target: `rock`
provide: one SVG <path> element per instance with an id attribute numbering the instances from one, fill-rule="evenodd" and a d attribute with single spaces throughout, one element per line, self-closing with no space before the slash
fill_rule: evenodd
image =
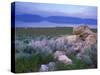
<path id="1" fill-rule="evenodd" d="M 48 66 L 44 64 L 42 65 L 41 66 L 39 72 L 47 72 L 48 70 Z"/>
<path id="2" fill-rule="evenodd" d="M 72 44 L 79 40 L 79 36 L 75 35 L 70 35 L 66 37 L 67 40 L 67 44 Z"/>
<path id="3" fill-rule="evenodd" d="M 92 34 L 88 35 L 85 39 L 86 44 L 88 45 L 92 45 L 96 43 L 96 39 L 97 39 L 95 34 Z"/>
<path id="4" fill-rule="evenodd" d="M 73 61 L 66 56 L 64 51 L 56 51 L 54 54 L 54 58 L 60 62 L 66 64 L 71 64 L 72 62 Z"/>
<path id="5" fill-rule="evenodd" d="M 97 38 L 96 33 L 95 33 L 87 26 L 81 25 L 83 26 L 74 27 L 73 29 L 73 33 L 74 35 L 78 35 L 79 36 L 81 40 L 85 41 L 87 47 L 88 46 L 89 46 L 96 43 Z"/>
<path id="6" fill-rule="evenodd" d="M 56 65 L 55 62 L 49 62 L 48 67 L 49 67 L 49 71 L 54 71 L 56 69 Z"/>
<path id="7" fill-rule="evenodd" d="M 56 59 L 61 55 L 65 55 L 65 52 L 63 51 L 56 51 L 54 54 L 54 59 Z"/>
<path id="8" fill-rule="evenodd" d="M 77 27 L 73 27 L 73 34 L 75 35 L 79 35 L 83 32 L 84 32 L 86 28 L 89 28 L 87 26 L 83 25 Z"/>
<path id="9" fill-rule="evenodd" d="M 65 55 L 61 55 L 58 57 L 58 61 L 65 64 L 72 64 L 72 60 L 70 59 Z"/>
<path id="10" fill-rule="evenodd" d="M 76 52 L 80 52 L 82 50 L 83 46 L 83 42 L 77 42 L 72 45 L 74 46 L 72 46 L 74 51 Z"/>

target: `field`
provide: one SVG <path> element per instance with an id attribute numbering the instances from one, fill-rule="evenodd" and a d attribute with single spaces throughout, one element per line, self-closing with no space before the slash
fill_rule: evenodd
<path id="1" fill-rule="evenodd" d="M 72 34 L 72 27 L 57 27 L 55 28 L 16 28 L 16 35 L 24 35 L 28 36 L 41 35 L 47 35 L 52 36 L 61 35 Z M 95 32 L 97 32 L 97 30 L 95 29 L 91 29 Z"/>
<path id="2" fill-rule="evenodd" d="M 80 69 L 84 69 L 95 68 L 97 67 L 96 61 L 97 63 L 96 52 L 97 49 L 96 44 L 94 45 L 90 48 L 89 48 L 85 50 L 89 52 L 86 52 L 85 57 L 83 56 L 82 58 L 84 59 L 80 60 L 76 58 L 76 54 L 73 52 L 69 52 L 69 55 L 67 52 L 66 55 L 74 62 L 71 64 L 66 64 L 60 63 L 54 59 L 53 54 L 53 53 L 59 49 L 60 50 L 61 50 L 65 49 L 69 47 L 69 45 L 67 44 L 62 45 L 62 43 L 57 43 L 55 40 L 59 37 L 63 36 L 64 35 L 68 35 L 72 34 L 72 28 L 68 27 L 57 27 L 55 28 L 16 28 L 16 29 L 15 33 L 16 31 L 15 43 L 16 49 L 15 47 L 16 52 L 15 59 L 16 57 L 15 69 L 17 73 L 27 72 L 42 72 L 43 70 L 41 71 L 41 65 L 44 66 L 42 65 L 46 66 L 44 67 L 45 69 L 44 70 L 45 72 L 50 71 L 68 70 Z M 93 32 L 97 32 L 97 30 L 96 29 L 92 29 Z M 69 50 L 70 51 L 71 51 L 70 47 Z M 93 51 L 95 50 L 95 52 L 91 52 Z"/>

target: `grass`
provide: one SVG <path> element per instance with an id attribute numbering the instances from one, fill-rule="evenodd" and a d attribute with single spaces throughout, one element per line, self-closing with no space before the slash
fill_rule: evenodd
<path id="1" fill-rule="evenodd" d="M 22 73 L 25 72 L 23 73 L 30 72 L 38 72 L 41 64 L 48 64 L 50 62 L 54 61 L 53 56 L 50 54 L 46 56 L 45 56 L 42 54 L 33 54 L 31 57 L 27 58 L 20 58 L 16 59 L 16 65 L 15 63 L 16 69 L 16 73 Z M 86 64 L 77 59 L 75 59 L 77 58 L 73 55 L 68 56 L 73 60 L 73 63 L 68 65 L 69 64 L 65 64 L 57 62 L 56 65 L 56 71 L 63 70 L 67 70 L 82 69 L 86 69 L 91 68 Z"/>
<path id="2" fill-rule="evenodd" d="M 51 36 L 63 35 L 68 34 L 72 34 L 72 28 L 70 27 L 57 27 L 55 28 L 16 28 L 16 35 L 19 36 L 23 35 L 24 36 L 30 36 L 35 35 L 33 36 L 37 35 L 35 36 L 42 35 L 50 35 L 48 36 L 52 35 Z M 96 29 L 92 29 L 92 31 L 97 32 L 97 30 Z"/>
<path id="3" fill-rule="evenodd" d="M 73 54 L 69 56 L 69 59 L 70 57 L 73 62 L 72 64 L 68 64 L 58 63 L 56 65 L 57 70 L 69 70 L 82 69 L 88 69 L 89 67 L 89 66 L 76 58 L 75 55 L 73 55 Z"/>
<path id="4" fill-rule="evenodd" d="M 50 62 L 54 61 L 53 56 L 51 54 L 47 55 L 43 54 L 34 53 L 32 54 L 33 55 L 27 58 L 20 58 L 16 59 L 15 65 L 15 69 L 16 73 L 34 72 L 38 72 L 39 69 L 41 64 L 48 64 Z M 61 35 L 72 34 L 71 31 L 72 33 L 72 28 L 65 27 L 67 28 L 61 27 L 63 28 L 26 28 L 28 29 L 22 28 L 16 28 L 16 35 L 17 37 L 22 39 L 22 40 L 26 38 L 27 37 L 31 38 L 31 37 L 43 35 L 48 36 L 57 36 Z M 60 63 L 56 63 L 56 68 L 57 72 L 59 70 L 68 70 L 81 69 L 85 69 L 90 68 L 88 65 L 75 58 L 75 56 L 73 55 L 69 55 L 71 56 L 68 56 L 71 60 L 72 58 L 73 64 L 68 65 Z M 28 48 L 23 51 L 27 53 L 32 53 L 31 51 L 32 50 Z M 26 40 L 23 42 L 28 43 L 29 40 Z M 96 29 L 93 29 L 94 32 L 97 32 Z M 19 51 L 15 52 L 18 53 L 19 53 Z"/>
<path id="5" fill-rule="evenodd" d="M 20 58 L 16 59 L 15 68 L 15 72 L 17 73 L 21 73 L 25 72 L 23 73 L 30 72 L 38 72 L 39 69 L 41 64 L 46 64 L 52 61 L 53 61 L 53 56 L 50 54 L 46 56 L 42 55 L 43 54 L 38 54 L 34 53 L 31 57 L 27 58 Z"/>
<path id="6" fill-rule="evenodd" d="M 64 27 L 60 28 L 59 27 L 57 28 L 26 28 L 28 29 L 22 28 L 16 28 L 16 35 L 21 36 L 21 35 L 26 36 L 30 36 L 34 35 L 35 36 L 42 35 L 46 35 L 49 36 L 47 35 L 51 36 L 49 35 L 54 36 L 67 34 L 71 34 L 72 28 L 62 28 Z"/>

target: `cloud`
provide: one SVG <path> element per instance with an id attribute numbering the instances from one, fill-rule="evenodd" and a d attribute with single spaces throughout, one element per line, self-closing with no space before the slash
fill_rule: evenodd
<path id="1" fill-rule="evenodd" d="M 36 28 L 37 24 L 39 26 L 43 25 L 41 26 L 61 26 L 69 24 L 86 24 L 97 25 L 97 7 L 87 6 L 72 5 L 56 4 L 39 3 L 23 2 L 15 2 L 15 16 L 16 14 L 15 20 L 17 25 L 16 26 L 22 25 L 23 26 L 35 26 Z M 33 25 L 28 25 L 31 24 Z M 20 23 L 22 24 L 19 24 Z M 50 25 L 51 24 L 53 25 Z"/>
<path id="2" fill-rule="evenodd" d="M 51 15 L 58 16 L 65 16 L 76 17 L 81 18 L 96 19 L 97 17 L 97 7 L 87 6 L 72 5 L 57 4 L 53 4 L 43 3 L 38 3 L 24 2 L 16 2 L 16 14 L 36 14 L 44 16 L 53 16 Z"/>

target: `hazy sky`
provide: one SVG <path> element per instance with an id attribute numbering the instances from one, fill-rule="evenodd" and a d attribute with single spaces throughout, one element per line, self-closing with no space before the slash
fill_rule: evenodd
<path id="1" fill-rule="evenodd" d="M 97 18 L 97 7 L 87 6 L 72 5 L 56 4 L 51 4 L 39 3 L 23 2 L 16 2 L 15 5 L 16 11 L 15 9 L 16 16 L 15 20 L 16 22 L 16 26 L 28 26 L 37 27 L 42 26 L 40 27 L 50 26 L 50 24 L 52 24 L 51 26 L 67 26 L 67 24 L 91 24 L 96 25 L 97 23 L 96 24 Z"/>

